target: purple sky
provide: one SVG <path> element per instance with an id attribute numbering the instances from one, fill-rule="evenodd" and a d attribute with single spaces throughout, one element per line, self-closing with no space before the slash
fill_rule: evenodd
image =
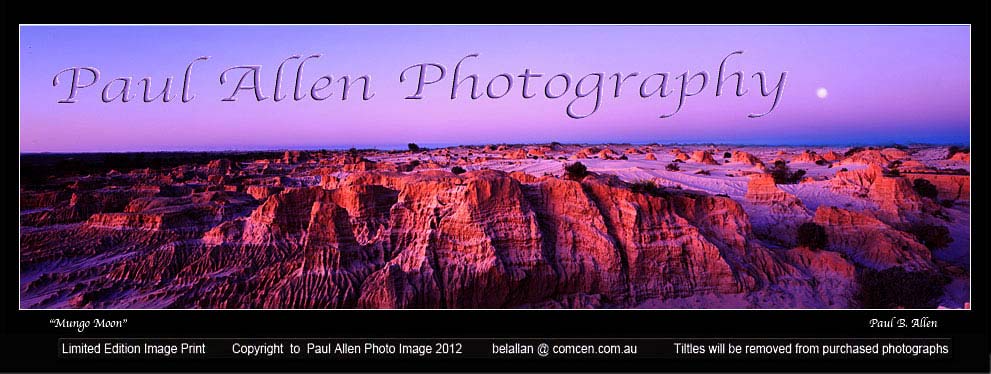
<path id="1" fill-rule="evenodd" d="M 154 26 L 78 27 L 24 26 L 20 36 L 20 143 L 22 152 L 269 149 L 300 148 L 394 147 L 414 142 L 425 145 L 549 142 L 702 142 L 768 144 L 855 144 L 896 142 L 969 143 L 970 29 L 966 26 L 250 26 Z M 291 100 L 297 62 L 287 63 L 284 78 L 289 98 L 278 103 L 271 100 L 277 66 L 288 56 L 323 54 L 307 63 L 301 86 L 307 91 L 320 76 L 369 75 L 374 98 L 363 102 L 357 85 L 348 100 Z M 478 74 L 482 86 L 498 73 L 521 74 L 527 68 L 546 75 L 530 83 L 538 97 L 522 100 L 520 79 L 502 99 L 468 100 L 468 87 L 462 87 L 456 100 L 450 100 L 451 80 L 456 62 L 471 52 L 481 56 L 465 62 L 462 74 Z M 142 85 L 131 85 L 137 98 L 127 103 L 102 103 L 101 89 L 115 77 L 152 78 L 152 89 L 161 90 L 165 77 L 174 76 L 173 93 L 180 93 L 185 66 L 201 55 L 211 59 L 194 64 L 192 80 L 193 102 L 141 102 Z M 604 74 L 639 72 L 641 77 L 629 79 L 620 98 L 612 98 L 614 80 L 604 80 L 601 107 L 586 119 L 574 120 L 564 113 L 574 94 L 574 82 L 596 71 Z M 674 96 L 641 98 L 638 92 L 643 76 L 659 72 L 679 75 L 685 72 L 708 71 L 710 84 L 699 96 L 689 97 L 679 113 L 670 118 L 657 118 L 677 106 L 680 80 L 670 80 Z M 269 99 L 258 103 L 248 92 L 239 93 L 237 102 L 220 101 L 230 95 L 240 74 L 221 86 L 220 72 L 234 65 L 263 65 L 261 87 Z M 399 83 L 399 73 L 408 66 L 425 62 L 440 63 L 449 70 L 444 80 L 425 89 L 423 100 L 404 100 L 415 91 L 415 82 Z M 68 95 L 72 75 L 63 73 L 56 88 L 51 81 L 59 70 L 80 66 L 97 67 L 101 72 L 100 82 L 79 92 L 75 104 L 56 103 Z M 718 98 L 713 94 L 720 61 L 736 49 L 745 51 L 727 62 L 727 73 L 743 70 L 748 94 L 741 98 L 734 96 L 732 84 Z M 747 118 L 748 113 L 764 113 L 774 98 L 761 96 L 757 80 L 750 75 L 764 70 L 774 84 L 783 70 L 789 72 L 778 108 L 763 118 Z M 573 77 L 571 92 L 558 99 L 546 99 L 542 92 L 548 77 L 563 72 Z M 575 104 L 584 112 L 593 105 L 592 96 Z M 829 90 L 825 100 L 816 96 L 819 87 Z"/>

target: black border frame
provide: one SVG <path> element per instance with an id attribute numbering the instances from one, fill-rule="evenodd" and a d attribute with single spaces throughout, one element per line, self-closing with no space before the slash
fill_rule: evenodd
<path id="1" fill-rule="evenodd" d="M 972 236 L 972 307 L 971 311 L 945 310 L 918 311 L 820 310 L 630 310 L 569 311 L 477 310 L 317 311 L 305 310 L 191 311 L 159 310 L 135 311 L 19 311 L 17 292 L 18 250 L 6 249 L 0 269 L 0 347 L 0 370 L 33 371 L 549 371 L 956 371 L 989 372 L 991 368 L 988 345 L 987 252 L 978 237 Z M 7 80 L 16 73 L 18 24 L 33 23 L 453 23 L 671 23 L 880 24 L 972 24 L 972 122 L 979 129 L 987 122 L 987 32 L 988 2 L 944 2 L 928 4 L 889 3 L 870 10 L 866 2 L 843 0 L 818 3 L 777 1 L 744 4 L 658 3 L 652 11 L 647 4 L 562 5 L 542 7 L 536 4 L 483 3 L 439 4 L 416 3 L 385 5 L 373 12 L 350 4 L 279 4 L 290 9 L 275 12 L 260 4 L 147 4 L 147 9 L 137 9 L 136 3 L 115 0 L 86 4 L 21 3 L 15 12 L 10 2 L 2 3 L 5 20 L 3 46 L 8 53 L 0 79 L 8 93 L 0 103 L 7 119 L 16 121 L 18 86 Z M 317 362 L 291 361 L 72 361 L 56 359 L 57 337 L 99 337 L 469 337 L 803 337 L 953 337 L 953 359 L 936 361 L 789 361 L 785 362 L 677 361 L 515 361 L 510 360 L 434 362 L 378 361 Z M 128 327 L 118 331 L 92 330 L 82 335 L 51 328 L 48 321 L 54 318 L 129 318 Z M 886 319 L 894 316 L 909 318 L 925 316 L 939 320 L 939 328 L 927 330 L 878 330 L 865 327 L 870 318 Z M 971 212 L 980 211 L 981 198 L 972 199 Z"/>

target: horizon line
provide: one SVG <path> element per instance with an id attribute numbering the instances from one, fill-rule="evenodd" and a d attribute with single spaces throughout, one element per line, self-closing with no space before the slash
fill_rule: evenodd
<path id="1" fill-rule="evenodd" d="M 36 151 L 24 152 L 19 150 L 19 155 L 58 154 L 91 154 L 114 153 L 219 153 L 252 152 L 314 151 L 343 151 L 354 149 L 361 151 L 388 151 L 407 150 L 408 144 L 418 144 L 421 148 L 436 149 L 441 149 L 463 147 L 481 147 L 492 145 L 524 146 L 531 145 L 548 145 L 556 143 L 562 145 L 582 146 L 591 145 L 629 145 L 694 146 L 712 145 L 727 146 L 774 147 L 846 147 L 869 146 L 956 146 L 965 145 L 969 147 L 971 142 L 880 142 L 872 143 L 866 142 L 822 144 L 782 144 L 760 143 L 706 142 L 674 142 L 670 143 L 654 142 L 604 142 L 600 143 L 580 142 L 563 142 L 552 141 L 527 143 L 513 142 L 497 142 L 478 144 L 417 143 L 378 145 L 373 146 L 361 145 L 344 146 L 340 145 L 316 146 L 306 146 L 271 148 L 219 149 L 177 149 L 143 150 L 69 151 Z"/>

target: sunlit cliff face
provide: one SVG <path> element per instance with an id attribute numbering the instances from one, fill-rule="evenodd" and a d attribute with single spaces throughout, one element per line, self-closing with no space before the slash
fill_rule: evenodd
<path id="1" fill-rule="evenodd" d="M 969 149 L 925 146 L 830 148 L 643 145 L 575 145 L 553 144 L 468 146 L 437 149 L 410 145 L 410 151 L 287 151 L 283 153 L 246 153 L 73 155 L 75 163 L 57 162 L 60 155 L 25 155 L 21 165 L 35 173 L 25 177 L 21 195 L 21 307 L 28 308 L 750 308 L 962 307 L 969 299 L 969 156 Z M 936 294 L 918 292 L 914 300 L 878 300 L 864 295 L 903 273 L 915 280 L 932 280 Z"/>

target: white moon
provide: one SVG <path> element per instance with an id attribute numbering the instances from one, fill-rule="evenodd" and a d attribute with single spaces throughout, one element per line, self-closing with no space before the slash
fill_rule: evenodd
<path id="1" fill-rule="evenodd" d="M 824 99 L 828 96 L 828 92 L 826 88 L 821 88 L 823 87 L 816 89 L 816 94 L 818 98 L 823 99 Z"/>

